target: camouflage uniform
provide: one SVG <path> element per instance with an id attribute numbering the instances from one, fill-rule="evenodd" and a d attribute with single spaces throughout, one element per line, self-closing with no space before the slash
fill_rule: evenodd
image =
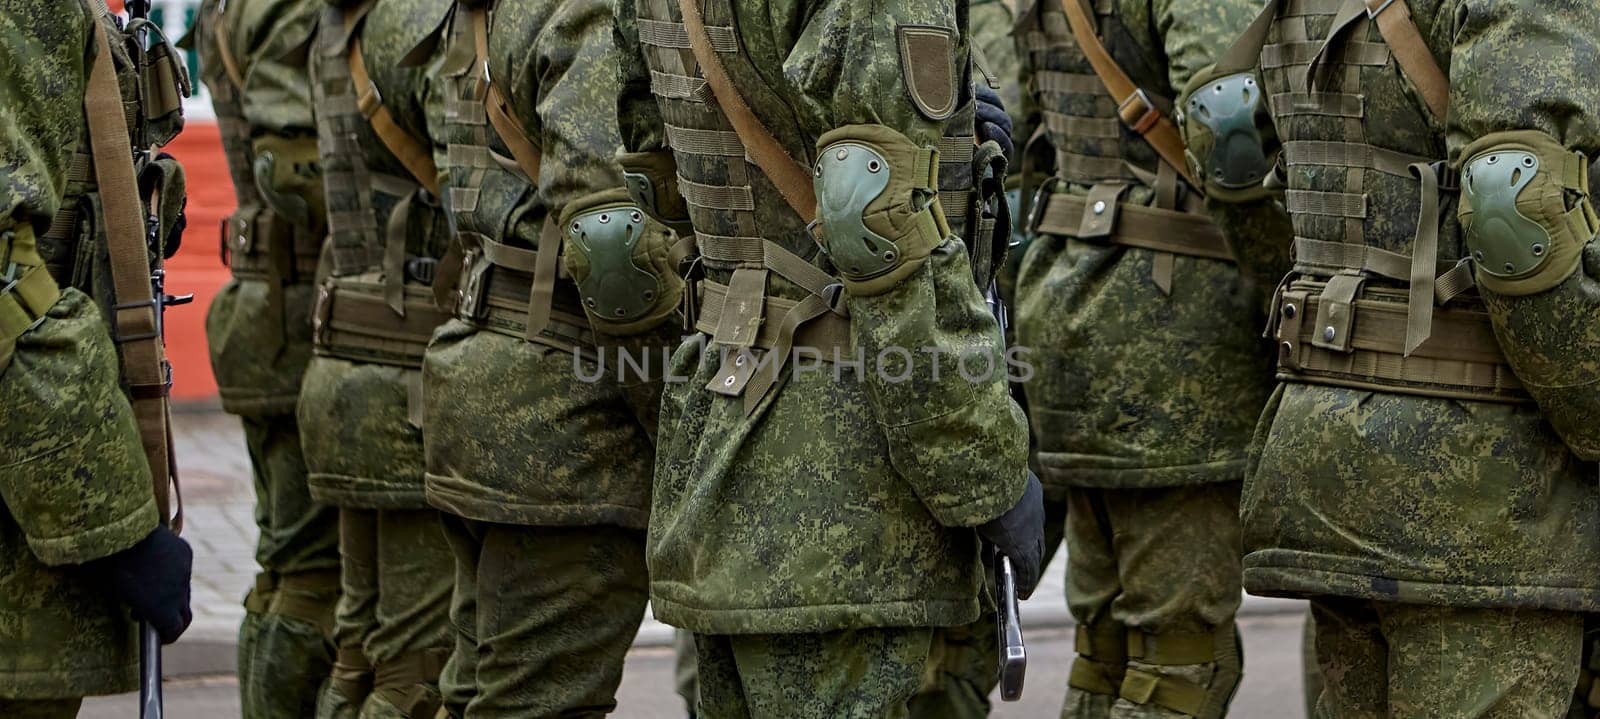
<path id="1" fill-rule="evenodd" d="M 431 130 L 445 203 L 456 232 L 441 280 L 454 289 L 455 316 L 436 333 L 424 363 L 427 500 L 445 512 L 446 533 L 456 558 L 456 588 L 451 613 L 457 644 L 441 683 L 451 716 L 486 717 L 603 713 L 614 707 L 624 657 L 641 621 L 647 597 L 644 546 L 659 379 L 618 375 L 616 351 L 652 351 L 661 366 L 658 333 L 674 334 L 675 277 L 650 286 L 666 312 L 628 317 L 638 322 L 614 324 L 591 313 L 601 302 L 579 285 L 596 274 L 576 262 L 575 250 L 598 224 L 637 232 L 638 247 L 661 245 L 665 229 L 648 230 L 637 210 L 612 201 L 625 195 L 613 157 L 619 145 L 613 115 L 617 56 L 611 39 L 611 12 L 605 0 L 505 0 L 458 3 L 429 42 L 439 47 L 429 73 L 442 120 Z"/>
<path id="2" fill-rule="evenodd" d="M 440 515 L 425 502 L 421 382 L 422 355 L 434 328 L 447 317 L 434 307 L 430 286 L 450 232 L 430 184 L 438 180 L 430 165 L 419 169 L 420 178 L 396 155 L 410 148 L 429 156 L 424 110 L 427 85 L 421 68 L 402 65 L 402 59 L 440 20 L 449 6 L 432 0 L 385 0 L 362 4 L 333 2 L 323 11 L 310 59 L 330 234 L 319 271 L 317 307 L 313 318 L 315 354 L 305 374 L 298 414 L 312 497 L 339 508 L 342 572 L 335 631 L 338 653 L 332 676 L 318 703 L 318 717 L 433 717 L 440 704 L 437 679 L 452 645 L 448 614 L 455 563 L 440 527 Z M 379 109 L 359 104 L 370 83 L 385 115 L 369 120 Z"/>
<path id="3" fill-rule="evenodd" d="M 1131 124 L 1118 120 L 1117 105 L 1074 37 L 1060 0 L 1034 0 L 1021 14 L 1016 31 L 1028 92 L 1024 125 L 1042 125 L 1054 153 L 1055 176 L 1039 195 L 1034 238 L 1022 259 L 1015 297 L 1017 343 L 1030 349 L 1037 374 L 1024 385 L 1042 478 L 1052 498 L 1066 502 L 1067 602 L 1080 628 L 1063 717 L 1219 717 L 1225 712 L 1242 670 L 1233 623 L 1240 599 L 1238 495 L 1251 428 L 1270 388 L 1266 348 L 1258 336 L 1265 293 L 1236 267 L 1222 232 L 1208 220 L 1202 188 L 1192 187 Z M 1086 4 L 1100 40 L 1137 87 L 1155 98 L 1171 98 L 1222 52 L 1253 15 L 1254 2 L 1103 0 Z"/>
<path id="4" fill-rule="evenodd" d="M 308 77 L 295 57 L 310 41 L 319 4 L 314 0 L 231 0 L 207 2 L 197 15 L 192 37 L 200 51 L 238 201 L 238 209 L 224 225 L 223 253 L 234 274 L 213 301 L 206 319 L 208 343 L 225 410 L 241 417 L 255 477 L 258 573 L 255 588 L 245 600 L 246 616 L 239 633 L 239 673 L 243 714 L 246 719 L 309 716 L 314 709 L 315 688 L 330 669 L 333 606 L 337 595 L 337 518 L 334 510 L 313 502 L 306 485 L 306 472 L 294 412 L 302 375 L 311 354 L 311 315 L 316 258 L 325 225 Z"/>
<path id="5" fill-rule="evenodd" d="M 849 153 L 819 151 L 836 137 L 872 137 L 876 147 L 942 148 L 917 163 L 918 192 L 947 191 L 929 212 L 953 225 L 930 243 L 926 261 L 895 265 L 885 282 L 841 280 L 769 177 L 750 161 L 692 57 L 679 7 L 669 0 L 622 3 L 619 35 L 628 48 L 620 114 L 630 183 L 661 218 L 696 236 L 702 275 L 692 293 L 698 333 L 674 352 L 662 414 L 650 534 L 651 599 L 658 618 L 694 632 L 700 667 L 700 715 L 900 716 L 943 650 L 943 628 L 971 623 L 984 605 L 976 526 L 1015 505 L 1026 480 L 1023 417 L 1006 394 L 1003 372 L 967 381 L 949 361 L 927 361 L 920 348 L 999 354 L 999 332 L 980 298 L 960 235 L 972 173 L 973 106 L 970 102 L 966 14 L 934 3 L 893 3 L 887 8 L 848 2 L 707 2 L 703 11 L 711 43 L 748 104 L 800 166 Z M 919 352 L 914 363 L 879 367 L 880 349 L 900 347 Z M 787 357 L 790 342 L 826 360 L 800 372 L 806 353 Z M 890 162 L 891 177 L 911 169 Z M 739 328 L 765 327 L 753 338 Z"/>
<path id="6" fill-rule="evenodd" d="M 1244 51 L 1230 53 L 1225 71 L 1256 65 L 1282 148 L 1297 263 L 1278 297 L 1273 333 L 1280 345 L 1279 386 L 1262 418 L 1242 503 L 1245 587 L 1253 593 L 1311 598 L 1317 625 L 1315 641 L 1325 683 L 1319 717 L 1551 717 L 1565 714 L 1578 678 L 1585 613 L 1600 603 L 1600 489 L 1595 482 L 1593 338 L 1594 214 L 1587 195 L 1587 159 L 1600 151 L 1600 95 L 1590 81 L 1600 28 L 1600 7 L 1592 3 L 1413 0 L 1390 5 L 1377 18 L 1338 0 L 1273 3 Z M 1521 212 L 1545 219 L 1532 232 L 1547 237 L 1519 246 L 1530 258 L 1521 266 L 1503 256 L 1531 222 Z M 1548 199 L 1508 211 L 1513 186 L 1538 186 Z M 1414 28 L 1409 53 L 1394 46 L 1403 28 Z M 1471 229 L 1475 212 L 1506 223 Z M 1518 179 L 1496 188 L 1497 162 Z"/>
<path id="7" fill-rule="evenodd" d="M 120 383 L 120 365 L 104 310 L 114 303 L 98 189 L 93 179 L 84 102 L 91 64 L 98 55 L 93 28 L 106 7 L 76 0 L 17 0 L 0 15 L 0 167 L 0 311 L 0 499 L 0 648 L 0 717 L 73 717 L 82 696 L 131 691 L 137 684 L 138 644 L 134 622 L 103 580 L 75 566 L 128 549 L 151 533 L 159 521 L 149 468 L 130 406 Z M 128 103 L 141 103 L 120 32 L 109 18 L 103 20 Z M 168 141 L 178 125 L 165 132 L 152 124 L 143 138 L 134 126 L 134 146 Z M 129 114 L 145 124 L 149 105 Z"/>

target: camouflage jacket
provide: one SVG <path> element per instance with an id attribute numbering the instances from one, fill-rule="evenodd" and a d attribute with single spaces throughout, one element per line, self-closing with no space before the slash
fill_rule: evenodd
<path id="1" fill-rule="evenodd" d="M 1042 233 L 1029 245 L 1020 267 L 1015 298 L 1017 344 L 1029 349 L 1037 373 L 1025 386 L 1042 481 L 1055 492 L 1070 486 L 1130 488 L 1240 480 L 1252 426 L 1271 388 L 1268 347 L 1259 339 L 1264 292 L 1246 279 L 1232 262 Z M 1027 91 L 1021 113 L 1025 126 L 1043 125 L 1054 151 L 1057 179 L 1047 189 L 1083 196 L 1095 188 L 1126 186 L 1119 206 L 1158 206 L 1156 153 L 1144 139 L 1115 119 L 1115 101 L 1103 88 L 1070 31 L 1060 0 L 1034 0 L 1019 17 L 1016 32 Z M 1251 18 L 1257 4 L 1251 0 L 1102 0 L 1092 3 L 1103 44 L 1139 87 L 1154 96 L 1172 98 L 1197 73 L 1210 66 Z M 1179 179 L 1166 207 L 1204 218 L 1201 197 Z M 1170 262 L 1170 291 L 1164 291 L 1156 278 L 1161 262 Z"/>
<path id="2" fill-rule="evenodd" d="M 698 334 L 674 352 L 663 406 L 648 550 L 653 608 L 665 622 L 703 633 L 821 632 L 864 626 L 949 626 L 977 618 L 982 575 L 975 526 L 1014 505 L 1026 478 L 1026 421 L 1007 395 L 1004 367 L 965 378 L 954 358 L 978 353 L 999 364 L 999 332 L 973 281 L 962 241 L 945 241 L 917 271 L 879 294 L 846 294 L 848 343 L 864 362 L 823 362 L 802 371 L 800 356 L 781 366 L 779 381 L 755 402 L 712 391 L 735 383 L 717 346 Z M 966 5 L 931 2 L 863 3 L 846 0 L 713 0 L 704 3 L 705 24 L 735 86 L 790 156 L 803 166 L 817 160 L 824 134 L 856 124 L 896 131 L 920 147 L 941 146 L 953 157 L 972 144 Z M 626 56 L 619 114 L 626 148 L 633 153 L 670 151 L 702 252 L 703 283 L 727 284 L 749 266 L 710 252 L 710 243 L 741 243 L 759 259 L 767 242 L 822 272 L 833 272 L 796 213 L 744 152 L 691 57 L 678 6 L 673 0 L 622 2 L 618 34 Z M 773 302 L 807 298 L 792 269 L 772 272 L 760 290 Z M 924 63 L 901 62 L 912 35 L 948 41 Z M 971 168 L 941 163 L 940 190 L 970 182 Z M 913 353 L 909 363 L 894 364 L 896 349 Z"/>
<path id="3" fill-rule="evenodd" d="M 324 231 L 322 191 L 316 152 L 309 78 L 303 60 L 321 4 L 314 0 L 211 0 L 202 5 L 190 38 L 201 55 L 204 79 L 211 92 L 239 205 L 227 227 L 222 249 L 236 276 L 214 299 L 206 319 L 208 344 L 224 407 L 237 415 L 292 415 L 303 373 L 309 359 L 315 261 Z"/>
<path id="4" fill-rule="evenodd" d="M 661 383 L 636 376 L 625 382 L 596 361 L 595 349 L 609 344 L 589 329 L 572 280 L 558 276 L 553 289 L 555 310 L 574 321 L 555 320 L 536 340 L 500 331 L 493 316 L 480 314 L 501 275 L 477 254 L 470 255 L 459 292 L 458 318 L 443 325 L 428 350 L 424 371 L 428 499 L 435 506 L 458 515 L 486 521 L 547 526 L 610 524 L 642 529 L 648 523 L 652 442 Z M 448 20 L 428 42 L 439 48 L 429 74 L 439 124 L 430 127 L 446 211 L 450 213 L 457 244 L 475 253 L 488 241 L 524 250 L 559 251 L 541 244 L 541 234 L 572 202 L 623 186 L 615 156 L 619 143 L 613 109 L 618 56 L 610 33 L 612 14 L 608 0 L 500 0 L 487 12 L 487 64 L 476 64 L 472 18 L 466 3 L 456 5 Z M 515 154 L 485 118 L 484 86 L 473 79 L 484 68 L 540 159 L 536 178 L 513 161 Z M 635 338 L 658 356 L 660 340 L 643 336 Z M 527 284 L 511 300 L 526 309 Z"/>
<path id="5" fill-rule="evenodd" d="M 1245 586 L 1252 593 L 1287 595 L 1326 594 L 1428 604 L 1594 611 L 1600 604 L 1600 494 L 1593 465 L 1579 460 L 1553 428 L 1580 426 L 1593 433 L 1592 383 L 1571 379 L 1562 399 L 1541 406 L 1517 391 L 1473 391 L 1444 396 L 1420 382 L 1344 386 L 1288 371 L 1264 416 L 1241 506 L 1245 529 Z M 1299 348 L 1301 337 L 1283 329 L 1304 313 L 1287 309 L 1303 292 L 1332 302 L 1322 283 L 1338 275 L 1317 263 L 1306 240 L 1362 245 L 1408 256 L 1415 251 L 1426 188 L 1405 163 L 1444 161 L 1459 167 L 1464 146 L 1493 132 L 1542 130 L 1566 148 L 1594 157 L 1600 149 L 1600 94 L 1589 80 L 1600 46 L 1600 5 L 1554 1 L 1411 0 L 1410 11 L 1420 35 L 1449 80 L 1447 122 L 1432 115 L 1373 22 L 1360 15 L 1334 33 L 1344 2 L 1308 0 L 1276 15 L 1259 58 L 1259 74 L 1283 145 L 1291 212 L 1301 248 L 1279 312 L 1278 332 L 1287 349 Z M 1431 310 L 1434 336 L 1399 366 L 1438 356 L 1437 351 L 1504 353 L 1520 376 L 1553 365 L 1593 375 L 1596 251 L 1591 242 L 1582 268 L 1551 292 L 1511 299 L 1468 290 Z M 1441 163 L 1427 173 L 1442 178 L 1437 243 L 1438 267 L 1453 267 L 1466 250 L 1453 193 Z M 1367 270 L 1359 273 L 1358 305 L 1405 307 L 1406 282 Z M 1436 341 L 1451 316 L 1479 328 L 1479 342 Z M 1336 343 L 1347 331 L 1318 322 L 1317 334 Z M 1320 153 L 1320 149 L 1368 145 L 1362 152 Z M 1313 79 L 1307 68 L 1319 53 L 1325 66 Z M 1499 342 L 1487 337 L 1486 300 Z M 1357 313 L 1354 333 L 1368 320 Z"/>
<path id="6" fill-rule="evenodd" d="M 64 293 L 40 324 L 20 336 L 10 362 L 0 373 L 0 624 L 0 698 L 48 698 L 129 691 L 135 687 L 138 651 L 133 622 L 100 581 L 73 566 L 127 549 L 155 528 L 158 518 L 149 471 L 129 404 L 119 383 L 120 369 L 108 327 L 94 300 L 59 276 Z M 63 202 L 74 151 L 87 133 L 83 100 L 94 51 L 93 17 L 87 3 L 76 0 L 17 0 L 0 15 L 0 165 L 0 268 L 43 265 L 36 238 L 43 235 Z M 114 38 L 121 37 L 107 19 L 116 62 L 125 67 L 128 58 Z"/>
<path id="7" fill-rule="evenodd" d="M 352 31 L 337 3 L 327 3 L 309 55 L 331 234 L 319 267 L 316 352 L 304 378 L 298 416 L 312 497 L 341 507 L 425 508 L 420 353 L 435 317 L 428 281 L 449 237 L 448 222 L 438 202 L 384 143 L 360 109 L 350 73 L 349 53 L 359 48 L 366 72 L 393 121 L 422 148 L 428 147 L 426 108 L 429 86 L 422 67 L 401 61 L 444 16 L 449 6 L 434 0 L 383 0 L 369 5 Z M 393 279 L 405 315 L 388 316 L 382 331 L 402 322 L 418 340 L 399 341 L 360 333 L 354 343 L 341 337 L 350 333 L 334 310 L 357 292 L 361 301 L 383 303 Z"/>

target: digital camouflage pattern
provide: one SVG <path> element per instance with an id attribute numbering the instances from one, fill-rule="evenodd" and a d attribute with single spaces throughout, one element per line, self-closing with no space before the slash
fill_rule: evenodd
<path id="1" fill-rule="evenodd" d="M 425 509 L 420 367 L 355 362 L 325 355 L 312 359 L 302 386 L 298 415 L 313 498 L 338 506 L 377 509 Z M 372 187 L 327 187 L 330 212 L 335 213 L 360 205 L 354 193 L 366 193 L 372 216 L 373 259 L 381 258 L 393 214 L 400 213 L 407 257 L 439 258 L 448 239 L 447 221 L 436 200 L 418 194 L 405 201 L 379 190 L 369 177 L 379 173 L 409 180 L 406 168 L 385 146 L 364 117 L 332 118 L 334 104 L 319 101 L 320 152 L 325 173 L 344 172 L 339 177 L 368 179 Z M 400 61 L 445 15 L 447 4 L 428 0 L 387 0 L 373 5 L 355 31 L 369 75 L 393 117 L 414 137 L 426 138 L 426 82 L 422 67 L 405 65 Z M 348 77 L 347 46 L 337 2 L 326 5 L 310 56 L 315 98 L 355 93 L 350 86 L 330 90 L 326 85 Z M 360 275 L 379 282 L 384 278 L 379 267 L 337 268 L 331 252 L 325 252 L 319 270 L 319 284 L 341 282 L 335 273 Z M 345 157 L 355 146 L 364 151 L 357 157 Z M 329 243 L 345 241 L 336 235 Z"/>
<path id="2" fill-rule="evenodd" d="M 33 717 L 69 716 L 77 701 L 31 701 L 128 691 L 136 686 L 137 646 L 134 622 L 100 582 L 72 566 L 128 549 L 154 529 L 158 520 L 148 469 L 130 407 L 119 384 L 120 368 L 105 320 L 89 295 L 69 286 L 75 277 L 58 277 L 64 293 L 42 323 L 19 338 L 11 361 L 0 375 L 0 503 L 0 647 L 0 714 Z M 72 155 L 87 131 L 83 107 L 95 21 L 87 5 L 76 0 L 18 0 L 0 14 L 0 168 L 0 266 L 41 266 L 54 248 L 35 244 L 63 203 Z"/>
<path id="3" fill-rule="evenodd" d="M 527 527 L 445 517 L 445 533 L 457 559 L 451 620 L 457 630 L 457 646 L 441 682 L 446 707 L 455 719 L 545 716 L 601 716 L 614 710 L 625 657 L 640 624 L 648 595 L 642 530 L 610 526 L 574 527 Z"/>
<path id="4" fill-rule="evenodd" d="M 247 614 L 239 633 L 239 673 L 243 716 L 247 719 L 307 716 L 314 711 L 315 690 L 331 665 L 331 620 L 337 585 L 323 582 L 314 590 L 274 590 L 292 577 L 331 576 L 338 568 L 336 512 L 311 501 L 294 412 L 300 381 L 311 354 L 310 319 L 313 291 L 310 276 L 293 276 L 297 282 L 284 284 L 263 274 L 233 277 L 212 302 L 206 320 L 212 364 L 228 410 L 241 415 L 253 468 L 259 538 L 255 557 L 262 570 L 246 603 Z M 194 38 L 221 123 L 238 122 L 224 146 L 242 209 L 269 205 L 263 190 L 294 198 L 307 207 L 321 208 L 320 176 L 313 156 L 291 164 L 287 156 L 279 159 L 272 188 L 257 184 L 252 166 L 257 159 L 254 148 L 308 143 L 313 137 L 309 76 L 295 55 L 310 41 L 319 4 L 315 0 L 231 0 L 225 4 L 207 1 L 196 16 Z M 323 230 L 319 215 L 308 211 L 304 222 L 294 227 L 295 245 L 316 245 Z M 241 74 L 242 85 L 236 87 L 224 71 L 217 39 L 222 35 Z M 302 609 L 291 614 L 282 610 L 291 604 Z"/>
<path id="5" fill-rule="evenodd" d="M 981 373 L 978 383 L 961 378 L 953 353 L 963 349 L 992 359 L 999 356 L 999 333 L 974 284 L 963 245 L 948 241 L 902 283 L 879 296 L 846 296 L 853 346 L 868 359 L 859 372 L 830 363 L 786 377 L 747 414 L 744 400 L 704 390 L 721 363 L 721 353 L 698 337 L 677 348 L 670 373 L 687 381 L 668 384 L 662 407 L 650 535 L 651 599 L 657 617 L 703 635 L 814 632 L 877 626 L 945 626 L 969 623 L 979 615 L 981 576 L 976 532 L 964 529 L 996 517 L 1015 503 L 1023 488 L 1026 444 L 1021 414 L 1006 394 L 1003 372 Z M 899 2 L 889 8 L 811 1 L 782 3 L 708 2 L 706 24 L 734 28 L 742 52 L 721 57 L 754 110 L 802 165 L 815 156 L 817 139 L 830 130 L 852 124 L 881 124 L 926 147 L 946 135 L 946 122 L 925 118 L 908 99 L 908 85 L 893 38 L 899 24 L 930 25 L 955 31 L 947 78 L 958 95 L 966 56 L 965 18 L 939 3 Z M 682 50 L 656 34 L 657 45 L 639 47 L 638 29 L 645 22 L 680 22 L 674 2 L 623 3 L 619 35 L 631 60 L 625 62 L 621 112 L 625 144 L 630 151 L 666 150 L 666 122 L 728 134 L 727 122 L 694 91 L 684 98 L 650 97 L 649 71 L 683 75 L 691 90 L 699 83 Z M 752 165 L 674 148 L 680 175 L 703 184 L 747 175 L 754 211 L 744 214 L 690 204 L 695 227 L 712 235 L 758 235 L 827 268 L 797 216 Z M 890 362 L 890 374 L 910 370 L 902 383 L 885 382 L 871 358 L 892 345 L 917 353 L 912 368 Z M 765 291 L 798 300 L 804 293 L 774 274 Z M 727 283 L 731 266 L 705 261 L 706 279 Z M 936 365 L 922 348 L 950 351 Z"/>
<path id="6" fill-rule="evenodd" d="M 1565 718 L 1577 679 L 1583 619 L 1575 613 L 1522 609 L 1514 612 L 1432 606 L 1327 597 L 1313 600 L 1320 667 L 1329 680 L 1312 717 L 1316 719 L 1409 719 L 1425 717 L 1457 717 L 1477 719 Z M 1551 663 L 1554 657 L 1572 657 L 1572 663 Z"/>
<path id="7" fill-rule="evenodd" d="M 1475 402 L 1286 382 L 1263 414 L 1243 501 L 1246 588 L 1259 594 L 1330 594 L 1381 601 L 1472 607 L 1518 607 L 1592 612 L 1600 598 L 1600 577 L 1592 571 L 1600 557 L 1600 489 L 1594 482 L 1594 467 L 1575 458 L 1534 405 Z M 1592 85 L 1571 80 L 1582 73 L 1571 54 L 1546 48 L 1594 46 L 1598 7 L 1552 2 L 1482 4 L 1455 0 L 1411 2 L 1412 17 L 1452 84 L 1448 131 L 1431 118 L 1388 58 L 1352 51 L 1333 54 L 1329 92 L 1362 93 L 1367 115 L 1358 128 L 1367 143 L 1442 158 L 1487 133 L 1522 128 L 1540 129 L 1593 156 L 1600 147 L 1600 125 L 1590 109 L 1600 105 Z M 1370 170 L 1333 173 L 1290 162 L 1289 188 L 1365 193 L 1369 216 L 1363 222 L 1294 212 L 1296 234 L 1342 241 L 1350 233 L 1365 244 L 1409 252 L 1419 207 L 1416 181 Z M 1282 140 L 1347 139 L 1354 126 L 1347 119 L 1302 112 L 1276 118 Z M 1287 36 L 1321 38 L 1341 3 L 1320 0 L 1304 5 L 1306 14 L 1279 17 L 1267 40 L 1269 49 Z M 1452 264 L 1463 252 L 1452 196 L 1444 196 L 1438 259 Z M 1264 91 L 1277 95 L 1298 87 L 1304 65 L 1263 67 Z M 1371 22 L 1361 21 L 1345 34 L 1353 42 L 1382 42 Z M 1502 333 L 1502 348 L 1514 357 L 1521 347 Z M 1375 276 L 1362 297 L 1393 282 Z M 1551 292 L 1552 308 L 1571 295 Z M 1451 304 L 1475 305 L 1471 296 Z"/>
<path id="8" fill-rule="evenodd" d="M 602 374 L 592 355 L 578 360 L 568 351 L 487 330 L 457 319 L 441 327 L 427 353 L 424 383 L 429 502 L 458 516 L 503 523 L 544 526 L 615 525 L 643 529 L 649 517 L 652 404 L 630 404 L 630 390 L 609 379 L 583 381 Z M 516 0 L 496 3 L 489 22 L 488 71 L 543 157 L 536 184 L 500 166 L 476 169 L 452 165 L 451 146 L 473 145 L 478 127 L 447 118 L 440 128 L 430 128 L 448 208 L 459 233 L 477 233 L 517 247 L 535 247 L 541 230 L 575 200 L 623 185 L 613 157 L 620 144 L 614 120 L 617 54 L 610 35 L 612 13 L 604 0 Z M 457 8 L 435 71 L 435 93 L 442 104 L 455 81 L 449 51 L 470 53 L 473 44 L 466 12 Z M 562 279 L 556 285 L 556 307 L 582 317 L 575 286 Z M 498 137 L 491 145 L 500 156 L 512 157 Z"/>
<path id="9" fill-rule="evenodd" d="M 928 670 L 943 650 L 943 631 L 925 628 L 869 628 L 822 633 L 797 634 L 697 635 L 695 639 L 702 682 L 698 715 L 706 717 L 748 717 L 752 719 L 791 716 L 867 719 L 904 719 L 925 716 L 911 710 L 909 703 Z"/>
<path id="10" fill-rule="evenodd" d="M 1021 264 L 1015 298 L 1017 343 L 1030 349 L 1037 375 L 1025 385 L 1043 483 L 1057 494 L 1065 486 L 1137 488 L 1239 480 L 1252 427 L 1270 389 L 1270 356 L 1260 339 L 1264 289 L 1248 281 L 1232 263 L 1181 255 L 1173 256 L 1172 291 L 1166 295 L 1151 278 L 1155 251 L 1043 234 L 1030 244 Z M 1060 92 L 1062 74 L 1093 75 L 1072 37 L 1059 0 L 1035 0 L 1017 24 L 1024 76 L 1031 88 L 1024 104 L 1025 125 L 1045 124 L 1057 156 L 1057 174 L 1067 182 L 1059 189 L 1083 196 L 1095 182 L 1132 182 L 1123 199 L 1126 205 L 1156 205 L 1155 190 L 1124 170 L 1106 175 L 1103 159 L 1125 160 L 1153 176 L 1157 167 L 1155 151 L 1133 131 L 1119 125 L 1114 138 L 1067 132 L 1072 117 L 1101 112 L 1115 104 L 1097 84 L 1076 92 Z M 1103 40 L 1117 61 L 1146 92 L 1170 98 L 1197 72 L 1211 65 L 1252 18 L 1259 4 L 1244 0 L 1225 2 L 1118 0 L 1099 4 Z M 1199 198 L 1180 189 L 1180 206 L 1194 210 Z"/>

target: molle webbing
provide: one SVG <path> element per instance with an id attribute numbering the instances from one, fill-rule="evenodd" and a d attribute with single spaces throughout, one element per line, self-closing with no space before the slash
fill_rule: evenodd
<path id="1" fill-rule="evenodd" d="M 1111 56 L 1099 38 L 1092 19 L 1079 0 L 1060 0 L 1070 27 L 1079 47 L 1091 64 L 1095 73 L 1117 105 L 1117 115 L 1123 124 L 1141 135 L 1169 166 L 1181 174 L 1190 185 L 1196 187 L 1201 186 L 1189 173 L 1188 166 L 1184 156 L 1185 146 L 1176 126 L 1161 111 L 1143 89 L 1139 88 Z"/>
<path id="2" fill-rule="evenodd" d="M 486 116 L 500 138 L 507 146 L 523 175 L 536 186 L 539 182 L 542 159 L 541 152 L 526 133 L 525 126 L 516 116 L 509 103 L 485 70 L 484 100 Z M 480 7 L 469 12 L 474 44 L 475 63 L 487 69 L 488 57 L 488 8 Z"/>
<path id="3" fill-rule="evenodd" d="M 331 253 L 331 274 L 336 277 L 359 274 L 377 267 L 382 249 L 378 220 L 373 205 L 372 191 L 393 183 L 400 178 L 380 181 L 370 169 L 362 139 L 362 128 L 375 128 L 358 103 L 353 71 L 360 60 L 359 49 L 354 47 L 360 21 L 370 9 L 371 2 L 343 10 L 329 7 L 319 30 L 318 59 L 313 66 L 313 89 L 317 110 L 319 152 L 328 202 L 328 242 Z M 415 181 L 409 181 L 388 193 L 398 197 L 416 188 Z M 363 87 L 370 85 L 370 79 L 363 77 Z"/>
<path id="4" fill-rule="evenodd" d="M 1298 280 L 1279 294 L 1274 312 L 1275 336 L 1279 349 L 1278 375 L 1281 380 L 1350 387 L 1445 398 L 1505 402 L 1528 402 L 1527 396 L 1500 349 L 1487 313 L 1479 307 L 1442 308 L 1435 313 L 1431 337 L 1406 356 L 1404 338 L 1409 318 L 1405 291 L 1371 287 L 1362 294 L 1360 278 L 1342 274 L 1329 283 Z"/>
<path id="5" fill-rule="evenodd" d="M 319 256 L 315 241 L 319 239 L 310 233 L 296 231 L 294 226 L 269 209 L 258 207 L 240 209 L 221 222 L 220 240 L 223 263 L 229 267 L 234 277 L 243 280 L 275 281 L 290 284 L 309 281 L 316 273 Z"/>
<path id="6" fill-rule="evenodd" d="M 449 319 L 449 314 L 435 307 L 431 290 L 424 284 L 410 284 L 404 287 L 403 314 L 396 313 L 386 296 L 386 283 L 382 278 L 371 276 L 341 278 L 320 288 L 313 320 L 313 336 L 315 351 L 318 355 L 340 358 L 358 362 L 393 365 L 420 370 L 425 351 L 435 328 Z"/>
<path id="7" fill-rule="evenodd" d="M 1114 199 L 1092 201 L 1084 197 L 1065 193 L 1052 193 L 1041 197 L 1041 203 L 1035 209 L 1037 219 L 1033 229 L 1042 233 L 1072 237 L 1088 241 L 1100 241 L 1160 252 L 1185 255 L 1233 262 L 1233 255 L 1221 231 L 1204 215 L 1124 203 Z"/>

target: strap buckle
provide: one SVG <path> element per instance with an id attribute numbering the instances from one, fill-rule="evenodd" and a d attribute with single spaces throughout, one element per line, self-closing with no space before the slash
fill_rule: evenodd
<path id="1" fill-rule="evenodd" d="M 435 258 L 415 256 L 405 259 L 404 272 L 406 278 L 418 283 L 431 286 L 437 277 L 439 263 Z"/>
<path id="2" fill-rule="evenodd" d="M 1123 122 L 1132 129 L 1141 134 L 1148 132 L 1161 118 L 1162 114 L 1152 102 L 1149 96 L 1143 88 L 1135 88 L 1134 92 L 1122 101 L 1118 107 L 1118 113 Z"/>
<path id="3" fill-rule="evenodd" d="M 1429 164 L 1430 169 L 1438 180 L 1438 190 L 1456 192 L 1460 190 L 1460 173 L 1458 169 L 1446 161 L 1440 160 Z"/>
<path id="4" fill-rule="evenodd" d="M 840 283 L 833 283 L 824 287 L 821 296 L 832 313 L 845 317 L 849 316 L 848 310 L 844 305 L 844 286 Z"/>
<path id="5" fill-rule="evenodd" d="M 1052 176 L 1045 180 L 1036 191 L 1032 199 L 1027 218 L 1025 220 L 1025 230 L 1031 233 L 1036 231 L 1044 215 L 1048 200 L 1055 186 L 1063 181 L 1059 176 Z"/>
<path id="6" fill-rule="evenodd" d="M 0 283 L 4 283 L 0 288 L 0 296 L 6 295 L 15 289 L 25 275 L 20 264 L 12 260 L 0 275 Z M 48 308 L 42 312 L 23 330 L 24 334 L 40 326 L 48 316 Z M 17 304 L 27 314 L 31 314 L 31 310 L 26 302 L 18 300 Z M 44 268 L 40 268 L 36 271 L 49 272 Z"/>

